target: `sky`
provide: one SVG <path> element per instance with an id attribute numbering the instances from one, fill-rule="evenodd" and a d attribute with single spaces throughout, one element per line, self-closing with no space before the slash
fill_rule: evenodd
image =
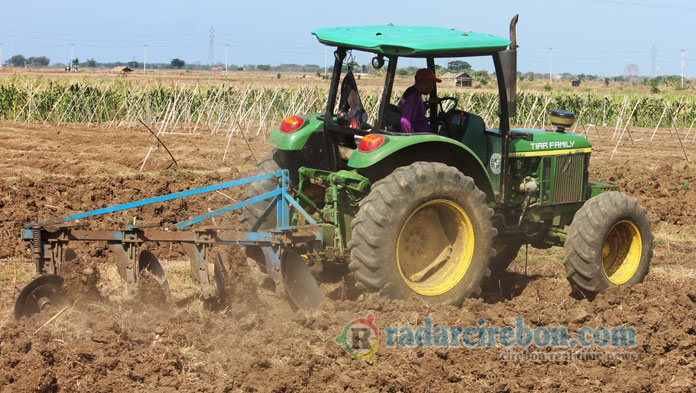
<path id="1" fill-rule="evenodd" d="M 349 2 L 293 0 L 237 1 L 205 1 L 159 0 L 135 1 L 38 0 L 30 1 L 2 0 L 3 11 L 0 15 L 0 40 L 3 62 L 15 54 L 50 57 L 52 63 L 68 63 L 72 46 L 75 56 L 83 61 L 92 57 L 99 62 L 134 61 L 142 62 L 147 44 L 147 61 L 159 63 L 179 58 L 189 63 L 209 63 L 210 29 L 214 29 L 214 59 L 224 64 L 227 47 L 229 64 L 276 64 L 287 63 L 324 65 L 326 48 L 317 42 L 311 31 L 323 27 L 384 24 L 434 26 L 491 34 L 507 38 L 510 19 L 518 13 L 518 71 L 548 73 L 551 59 L 552 73 L 590 74 L 605 76 L 623 75 L 628 64 L 638 65 L 641 75 L 681 75 L 682 48 L 685 52 L 685 76 L 696 77 L 696 2 L 692 0 L 565 0 L 428 1 L 354 0 Z M 477 69 L 493 70 L 490 60 L 468 61 Z M 399 66 L 421 66 L 420 60 L 400 60 Z M 370 55 L 356 53 L 355 60 L 362 64 L 369 63 Z M 653 71 L 653 52 L 656 66 Z"/>

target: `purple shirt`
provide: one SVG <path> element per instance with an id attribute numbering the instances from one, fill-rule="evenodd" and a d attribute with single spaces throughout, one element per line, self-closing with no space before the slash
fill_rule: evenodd
<path id="1" fill-rule="evenodd" d="M 425 115 L 426 109 L 425 103 L 422 100 L 421 94 L 417 90 L 413 89 L 413 92 L 406 91 L 405 96 L 403 96 L 397 105 L 403 109 L 401 121 L 401 131 L 405 133 L 422 132 L 430 132 L 430 125 Z"/>

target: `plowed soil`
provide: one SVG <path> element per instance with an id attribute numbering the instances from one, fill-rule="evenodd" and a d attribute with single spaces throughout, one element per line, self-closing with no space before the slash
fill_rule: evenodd
<path id="1" fill-rule="evenodd" d="M 172 296 L 167 298 L 153 275 L 141 281 L 137 298 L 129 298 L 107 247 L 99 242 L 73 246 L 78 256 L 65 270 L 68 301 L 30 318 L 14 321 L 15 285 L 28 282 L 36 275 L 19 232 L 24 223 L 35 218 L 50 218 L 238 178 L 252 173 L 257 160 L 271 151 L 262 134 L 246 143 L 238 136 L 233 137 L 226 159 L 221 161 L 228 141 L 224 135 L 166 135 L 161 137 L 180 165 L 169 170 L 170 156 L 161 148 L 155 149 L 141 173 L 139 169 L 153 139 L 145 129 L 2 123 L 0 129 L 0 388 L 2 392 L 114 391 L 287 392 L 301 391 L 408 392 L 437 391 L 696 391 L 696 263 L 694 259 L 696 224 L 696 166 L 686 161 L 675 135 L 661 129 L 653 142 L 649 141 L 652 130 L 633 130 L 634 143 L 624 138 L 614 159 L 609 160 L 616 141 L 611 140 L 612 129 L 601 129 L 601 140 L 592 129 L 589 137 L 593 144 L 591 179 L 615 183 L 647 208 L 656 240 L 650 272 L 642 284 L 611 289 L 590 301 L 573 294 L 565 277 L 562 249 L 530 250 L 526 261 L 523 251 L 507 272 L 486 282 L 481 297 L 466 300 L 461 308 L 438 305 L 429 306 L 419 300 L 380 301 L 378 294 L 358 294 L 342 281 L 321 284 L 324 300 L 321 310 L 313 313 L 297 311 L 270 290 L 264 275 L 240 248 L 220 248 L 231 279 L 229 302 L 217 311 L 209 311 L 197 297 L 197 287 L 181 249 L 164 244 L 149 246 L 165 269 Z M 512 326 L 519 316 L 530 327 L 563 325 L 574 335 L 582 326 L 632 326 L 636 333 L 636 347 L 619 349 L 636 355 L 632 360 L 515 361 L 503 358 L 507 348 L 388 348 L 380 336 L 374 364 L 350 356 L 335 340 L 346 324 L 372 313 L 381 336 L 387 326 L 421 327 L 428 316 L 436 326 L 473 326 L 483 317 L 487 326 Z M 116 229 L 131 222 L 171 224 L 239 200 L 242 189 L 231 190 L 88 220 L 92 229 Z M 217 219 L 216 225 L 239 227 L 237 215 Z M 694 143 L 683 143 L 688 154 L 696 159 Z M 593 352 L 613 350 L 593 347 Z M 548 351 L 532 346 L 529 351 Z"/>

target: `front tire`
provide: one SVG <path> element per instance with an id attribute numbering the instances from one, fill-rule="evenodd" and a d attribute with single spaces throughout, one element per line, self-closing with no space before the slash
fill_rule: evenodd
<path id="1" fill-rule="evenodd" d="M 601 194 L 589 200 L 575 215 L 565 244 L 566 256 L 564 261 L 568 280 L 586 296 L 593 296 L 609 287 L 618 285 L 625 286 L 641 283 L 649 270 L 649 265 L 652 254 L 652 245 L 653 237 L 646 211 L 635 199 L 623 193 L 614 191 Z"/>
<path id="2" fill-rule="evenodd" d="M 480 294 L 480 282 L 491 274 L 487 264 L 493 254 L 492 239 L 497 233 L 491 222 L 493 210 L 486 205 L 484 193 L 476 188 L 473 179 L 464 175 L 457 169 L 440 163 L 418 162 L 399 168 L 373 185 L 369 195 L 361 201 L 359 211 L 353 223 L 352 238 L 350 242 L 351 260 L 349 267 L 355 276 L 357 288 L 366 291 L 380 291 L 384 298 L 403 299 L 415 295 L 430 303 L 444 303 L 460 306 L 464 298 Z"/>

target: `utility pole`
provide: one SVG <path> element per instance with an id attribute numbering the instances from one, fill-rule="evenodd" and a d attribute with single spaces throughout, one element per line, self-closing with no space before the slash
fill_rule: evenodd
<path id="1" fill-rule="evenodd" d="M 327 78 L 327 56 L 328 50 L 327 52 L 327 48 L 325 45 L 325 67 L 324 67 L 325 69 L 324 78 Z"/>
<path id="2" fill-rule="evenodd" d="M 2 59 L 3 61 L 2 54 L 2 49 L 4 44 L 2 43 L 0 43 L 0 70 L 2 67 L 3 63 Z"/>
<path id="3" fill-rule="evenodd" d="M 144 46 L 144 66 L 143 71 L 144 75 L 146 73 L 147 57 L 147 50 L 148 46 L 146 43 Z"/>
<path id="4" fill-rule="evenodd" d="M 549 48 L 549 71 L 549 84 L 552 84 L 552 48 Z"/>
<path id="5" fill-rule="evenodd" d="M 685 50 L 683 49 L 680 51 L 682 52 L 681 61 L 681 87 L 683 90 L 684 86 L 684 82 L 685 66 Z M 0 63 L 1 61 L 1 51 L 0 53 Z M 1 49 L 1 45 L 0 47 Z"/>
<path id="6" fill-rule="evenodd" d="M 75 44 L 71 43 L 71 51 L 70 56 L 69 71 L 71 72 L 73 71 L 73 67 L 74 49 L 74 45 Z"/>
<path id="7" fill-rule="evenodd" d="M 229 44 L 225 44 L 226 48 L 225 55 L 225 76 L 229 75 L 228 74 L 228 52 Z"/>
<path id="8" fill-rule="evenodd" d="M 651 49 L 651 53 L 652 71 L 652 76 L 655 77 L 657 76 L 657 54 L 657 50 L 655 46 L 654 45 Z"/>

